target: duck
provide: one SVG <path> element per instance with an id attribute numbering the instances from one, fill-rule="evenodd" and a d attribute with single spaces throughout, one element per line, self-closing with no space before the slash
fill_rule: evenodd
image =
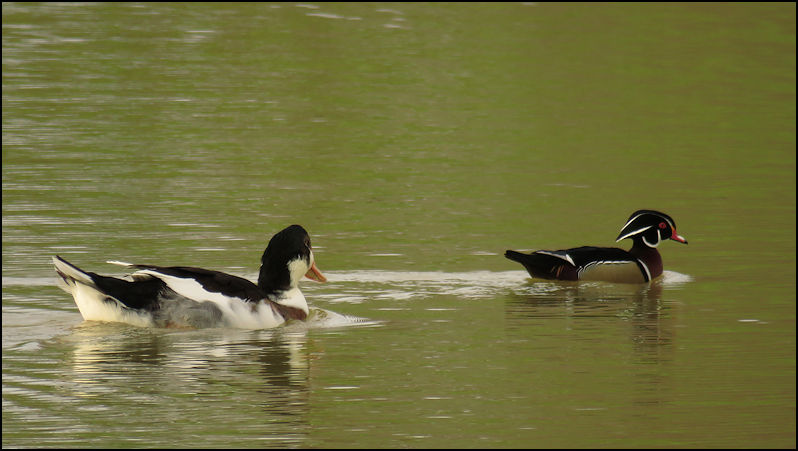
<path id="1" fill-rule="evenodd" d="M 188 266 L 160 266 L 112 261 L 107 262 L 136 271 L 123 277 L 108 276 L 86 271 L 57 255 L 52 258 L 60 288 L 72 295 L 84 321 L 118 322 L 141 327 L 188 328 L 229 327 L 243 329 L 264 329 L 276 327 L 290 320 L 306 320 L 309 314 L 309 307 L 298 285 L 303 276 L 319 282 L 326 282 L 326 278 L 316 265 L 309 234 L 302 226 L 294 224 L 280 231 L 271 238 L 262 256 L 257 284 L 244 278 L 218 271 Z"/>
<path id="2" fill-rule="evenodd" d="M 511 250 L 505 251 L 505 257 L 511 260 L 522 264 L 532 277 L 553 280 L 578 281 L 584 280 L 623 283 L 646 283 L 656 279 L 663 274 L 663 264 L 661 256 L 657 249 L 658 245 L 665 240 L 672 240 L 686 245 L 688 241 L 677 233 L 675 221 L 667 214 L 654 210 L 644 210 L 633 212 L 616 238 L 616 242 L 626 239 L 632 239 L 632 248 L 628 251 L 613 247 L 584 246 L 560 250 L 540 250 L 527 254 Z"/>

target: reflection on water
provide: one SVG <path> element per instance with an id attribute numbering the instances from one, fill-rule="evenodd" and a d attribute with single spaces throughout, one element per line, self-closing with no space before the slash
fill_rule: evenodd
<path id="1" fill-rule="evenodd" d="M 301 444 L 307 427 L 308 383 L 311 362 L 306 333 L 300 332 L 276 331 L 243 332 L 228 330 L 198 331 L 170 331 L 130 328 L 124 326 L 87 322 L 75 328 L 72 334 L 58 339 L 58 346 L 67 346 L 71 351 L 67 361 L 70 366 L 62 381 L 64 396 L 75 398 L 79 404 L 105 405 L 110 401 L 128 406 L 115 414 L 124 416 L 125 429 L 159 428 L 168 426 L 151 423 L 171 418 L 168 428 L 176 432 L 183 430 L 189 436 L 172 438 L 172 444 L 193 445 L 190 435 L 199 432 L 198 425 L 210 433 L 203 446 L 229 446 L 238 442 L 237 432 L 276 446 L 296 446 Z M 129 437 L 130 432 L 122 433 L 117 428 L 107 431 L 93 431 L 110 439 L 114 437 Z M 148 414 L 146 409 L 158 409 L 158 413 Z"/>
<path id="2" fill-rule="evenodd" d="M 7 439 L 39 446 L 50 444 L 58 446 L 84 443 L 86 439 L 109 446 L 132 446 L 140 441 L 135 431 L 146 431 L 148 446 L 197 446 L 196 436 L 202 435 L 202 446 L 252 446 L 253 440 L 263 446 L 302 446 L 308 428 L 309 380 L 312 364 L 321 356 L 311 357 L 307 332 L 356 326 L 378 327 L 380 323 L 313 307 L 307 322 L 291 322 L 273 330 L 249 331 L 230 329 L 183 330 L 139 328 L 119 323 L 84 322 L 74 315 L 59 321 L 79 321 L 68 333 L 44 340 L 33 353 L 26 346 L 4 347 L 4 417 L 28 424 L 25 430 L 9 431 Z M 61 434 L 51 435 L 49 440 L 36 433 L 37 429 L 60 430 Z M 34 375 L 24 367 L 35 360 L 41 369 Z"/>
<path id="3" fill-rule="evenodd" d="M 795 5 L 612 5 L 604 8 L 528 3 L 481 4 L 47 3 L 3 3 L 3 446 L 118 447 L 695 447 L 795 447 Z M 80 254 L 80 261 L 101 262 L 110 259 L 205 267 L 239 274 L 254 271 L 270 234 L 294 222 L 309 228 L 329 284 L 302 286 L 312 309 L 311 320 L 267 331 L 145 329 L 83 322 L 72 300 L 54 286 L 51 255 Z M 611 244 L 620 217 L 638 208 L 660 208 L 677 218 L 692 245 L 662 252 L 669 275 L 649 287 L 557 284 L 534 281 L 501 256 L 505 248 Z"/>
<path id="4" fill-rule="evenodd" d="M 529 284 L 526 290 L 515 292 L 506 305 L 507 323 L 511 328 L 527 327 L 528 323 L 550 318 L 558 318 L 567 320 L 572 328 L 591 327 L 587 321 L 577 321 L 593 318 L 606 318 L 623 320 L 618 324 L 626 324 L 629 328 L 629 339 L 633 342 L 641 360 L 653 359 L 655 361 L 662 357 L 662 350 L 672 345 L 672 338 L 674 333 L 673 302 L 664 305 L 663 294 L 665 287 L 674 285 L 677 280 L 679 285 L 690 277 L 670 272 L 665 277 L 648 284 L 617 284 L 566 282 L 550 282 Z"/>
<path id="5" fill-rule="evenodd" d="M 655 416 L 677 400 L 679 395 L 675 388 L 674 363 L 678 345 L 677 334 L 679 314 L 678 288 L 692 279 L 688 276 L 667 271 L 664 277 L 649 284 L 622 284 L 567 282 L 530 282 L 506 298 L 505 316 L 508 338 L 511 342 L 532 342 L 536 349 L 558 349 L 556 353 L 548 354 L 553 362 L 534 361 L 530 364 L 518 363 L 519 371 L 535 373 L 561 371 L 562 384 L 572 387 L 572 409 L 576 412 L 609 412 L 617 410 L 616 399 L 627 399 L 627 410 L 643 409 L 638 414 Z M 539 390 L 552 390 L 550 386 L 541 386 Z M 584 393 L 597 393 L 593 397 Z"/>

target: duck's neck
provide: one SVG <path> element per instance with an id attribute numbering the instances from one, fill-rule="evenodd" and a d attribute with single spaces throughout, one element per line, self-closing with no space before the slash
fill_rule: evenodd
<path id="1" fill-rule="evenodd" d="M 663 270 L 663 265 L 661 256 L 657 249 L 650 247 L 644 243 L 641 237 L 636 237 L 633 242 L 633 246 L 629 251 L 633 256 L 643 262 L 648 268 L 652 280 L 662 274 Z"/>
<path id="2" fill-rule="evenodd" d="M 260 268 L 258 282 L 258 286 L 265 294 L 270 296 L 284 291 L 288 291 L 292 288 L 291 285 L 290 274 L 287 273 L 284 268 L 276 268 L 264 262 Z"/>
<path id="3" fill-rule="evenodd" d="M 258 286 L 261 290 L 267 299 L 277 304 L 282 315 L 287 319 L 297 319 L 304 320 L 310 311 L 305 298 L 296 283 L 292 284 L 290 279 L 290 275 L 283 271 L 278 271 L 271 269 L 266 265 L 262 265 L 260 271 L 258 282 Z"/>

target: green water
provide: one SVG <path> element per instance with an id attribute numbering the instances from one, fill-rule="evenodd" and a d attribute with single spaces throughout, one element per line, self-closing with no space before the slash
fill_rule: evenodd
<path id="1" fill-rule="evenodd" d="M 795 4 L 674 5 L 426 4 L 177 4 L 3 3 L 3 447 L 621 447 L 795 447 Z M 267 331 L 164 331 L 82 321 L 70 296 L 56 288 L 50 257 L 57 253 L 91 271 L 119 273 L 107 260 L 214 268 L 253 279 L 269 236 L 292 222 L 305 225 L 313 239 L 317 261 L 330 283 L 302 283 L 315 314 L 310 322 Z M 665 279 L 648 287 L 531 281 L 518 265 L 502 257 L 505 249 L 563 248 L 584 245 L 610 246 L 630 213 L 643 207 L 671 214 L 689 245 L 663 243 Z M 370 320 L 356 324 L 339 314 Z"/>

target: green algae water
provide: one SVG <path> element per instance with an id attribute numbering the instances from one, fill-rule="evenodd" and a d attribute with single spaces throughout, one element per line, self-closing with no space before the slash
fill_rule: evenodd
<path id="1" fill-rule="evenodd" d="M 678 5 L 426 4 L 303 4 L 3 3 L 2 143 L 3 447 L 509 448 L 795 447 L 795 6 L 791 4 Z M 105 260 L 205 267 L 255 279 L 261 254 L 272 234 L 296 222 L 312 235 L 317 262 L 329 283 L 302 282 L 312 310 L 310 321 L 265 331 L 141 329 L 119 324 L 83 322 L 71 297 L 57 288 L 50 258 L 57 253 L 91 272 L 122 274 Z M 574 284 L 532 280 L 520 266 L 502 257 L 505 249 L 554 249 L 585 245 L 610 246 L 630 212 L 645 208 L 671 214 L 689 245 L 661 244 L 666 274 L 652 285 Z"/>

